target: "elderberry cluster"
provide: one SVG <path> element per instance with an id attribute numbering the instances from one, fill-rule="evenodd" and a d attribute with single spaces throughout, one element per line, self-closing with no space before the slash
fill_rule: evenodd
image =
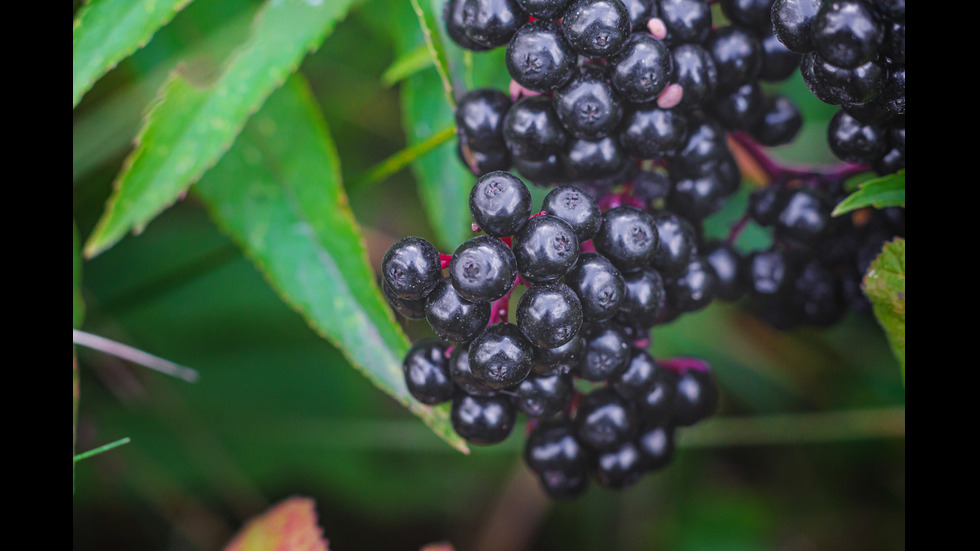
<path id="1" fill-rule="evenodd" d="M 452 255 L 441 255 L 424 239 L 410 236 L 393 244 L 382 261 L 383 291 L 394 310 L 411 319 L 426 319 L 438 338 L 415 343 L 402 363 L 408 391 L 419 401 L 431 405 L 451 401 L 451 420 L 456 433 L 473 444 L 495 444 L 509 437 L 519 412 L 532 419 L 525 459 L 548 493 L 557 498 L 573 497 L 585 489 L 590 473 L 604 486 L 620 489 L 637 481 L 643 473 L 664 467 L 672 457 L 674 430 L 708 417 L 718 405 L 718 391 L 710 370 L 700 361 L 656 361 L 647 352 L 650 328 L 665 316 L 670 296 L 680 296 L 683 305 L 697 298 L 671 290 L 679 279 L 660 274 L 677 272 L 679 264 L 687 265 L 692 243 L 679 218 L 667 213 L 651 214 L 635 206 L 621 205 L 603 211 L 589 194 L 573 186 L 558 186 L 545 197 L 539 213 L 532 215 L 531 194 L 523 181 L 510 173 L 496 170 L 479 178 L 471 190 L 469 204 L 475 227 L 483 233 L 460 244 Z M 509 299 L 517 286 L 525 287 L 516 309 L 516 324 L 508 321 Z"/>
<path id="2" fill-rule="evenodd" d="M 829 145 L 836 156 L 845 161 L 871 164 L 879 175 L 892 173 L 905 167 L 905 0 L 837 0 L 829 2 L 818 0 L 775 0 L 772 6 L 772 21 L 776 35 L 786 47 L 803 55 L 801 73 L 810 90 L 824 103 L 842 106 L 832 120 L 828 132 Z"/>
<path id="3" fill-rule="evenodd" d="M 513 168 L 533 184 L 573 183 L 599 197 L 615 186 L 631 181 L 644 194 L 667 199 L 669 208 L 698 219 L 715 212 L 740 183 L 740 175 L 726 142 L 725 131 L 745 131 L 757 142 L 770 147 L 791 142 L 803 124 L 799 110 L 787 97 L 764 92 L 759 82 L 785 80 L 798 68 L 800 57 L 775 38 L 769 18 L 770 2 L 725 0 L 721 5 L 732 24 L 715 28 L 708 0 L 447 0 L 443 14 L 448 33 L 461 47 L 479 51 L 505 45 L 507 68 L 513 80 L 511 96 L 485 88 L 469 92 L 458 102 L 457 119 L 460 158 L 477 174 Z"/>

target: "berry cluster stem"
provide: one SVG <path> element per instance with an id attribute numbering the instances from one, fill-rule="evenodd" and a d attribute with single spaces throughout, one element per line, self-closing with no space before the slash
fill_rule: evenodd
<path id="1" fill-rule="evenodd" d="M 780 163 L 773 159 L 764 148 L 743 132 L 731 132 L 731 136 L 737 146 L 755 162 L 767 177 L 767 183 L 792 179 L 816 179 L 838 183 L 843 181 L 853 176 L 870 170 L 869 165 L 850 163 L 839 163 L 824 169 L 818 169 L 792 166 Z"/>
<path id="2" fill-rule="evenodd" d="M 691 369 L 704 372 L 709 371 L 710 367 L 706 361 L 699 358 L 695 358 L 677 357 L 678 358 L 662 359 L 658 359 L 658 363 L 671 370 L 677 373 L 682 373 Z"/>

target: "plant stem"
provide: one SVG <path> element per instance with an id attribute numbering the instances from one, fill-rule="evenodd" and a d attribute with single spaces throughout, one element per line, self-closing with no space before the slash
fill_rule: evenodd
<path id="1" fill-rule="evenodd" d="M 731 136 L 734 141 L 760 168 L 766 175 L 769 182 L 797 178 L 818 178 L 835 182 L 840 182 L 870 169 L 869 165 L 849 163 L 840 163 L 824 169 L 818 169 L 810 167 L 795 167 L 779 163 L 769 156 L 768 152 L 743 132 L 731 132 Z"/>
<path id="2" fill-rule="evenodd" d="M 94 456 L 110 450 L 117 447 L 130 443 L 131 440 L 128 436 L 117 441 L 109 443 L 89 451 L 73 456 L 73 463 L 76 463 L 80 461 Z"/>
<path id="3" fill-rule="evenodd" d="M 73 344 L 84 346 L 91 349 L 100 351 L 125 360 L 141 365 L 159 372 L 179 378 L 188 382 L 195 382 L 199 376 L 198 372 L 191 368 L 185 367 L 121 343 L 96 335 L 73 329 Z"/>
<path id="4" fill-rule="evenodd" d="M 348 188 L 348 192 L 360 191 L 368 188 L 390 177 L 404 168 L 417 159 L 425 155 L 455 136 L 455 127 L 451 126 L 439 131 L 423 141 L 401 150 L 372 167 L 357 178 Z"/>

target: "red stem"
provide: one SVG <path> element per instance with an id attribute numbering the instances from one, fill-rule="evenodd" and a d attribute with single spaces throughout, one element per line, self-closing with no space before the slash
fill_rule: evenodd
<path id="1" fill-rule="evenodd" d="M 770 157 L 767 151 L 744 132 L 732 132 L 731 136 L 741 149 L 755 161 L 770 181 L 797 178 L 819 177 L 835 182 L 840 182 L 852 176 L 870 170 L 869 165 L 849 163 L 840 163 L 824 169 L 819 169 L 811 167 L 796 167 L 782 164 L 777 162 Z"/>
<path id="2" fill-rule="evenodd" d="M 709 371 L 711 366 L 705 361 L 698 358 L 691 358 L 677 357 L 679 358 L 662 359 L 658 359 L 657 362 L 667 368 L 679 374 L 681 374 L 690 369 L 701 371 Z"/>
<path id="3" fill-rule="evenodd" d="M 508 321 L 509 300 L 513 292 L 520 280 L 520 276 L 517 276 L 512 286 L 503 297 L 493 302 L 491 306 L 491 316 L 488 324 L 503 323 Z"/>

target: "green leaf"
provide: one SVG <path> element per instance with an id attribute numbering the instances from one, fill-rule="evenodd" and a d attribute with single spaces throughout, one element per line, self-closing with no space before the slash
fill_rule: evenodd
<path id="1" fill-rule="evenodd" d="M 905 170 L 903 169 L 896 173 L 863 182 L 856 191 L 843 200 L 834 210 L 832 214 L 836 216 L 865 207 L 872 206 L 878 209 L 893 206 L 905 206 Z"/>
<path id="2" fill-rule="evenodd" d="M 399 57 L 384 71 L 380 78 L 382 84 L 389 87 L 414 74 L 420 71 L 434 66 L 433 59 L 427 46 L 423 45 L 414 50 L 410 51 Z"/>
<path id="3" fill-rule="evenodd" d="M 155 32 L 170 21 L 191 0 L 93 0 L 80 8 L 73 25 L 73 109 L 94 83 L 123 59 L 146 44 Z"/>
<path id="4" fill-rule="evenodd" d="M 139 231 L 158 214 L 178 199 L 209 168 L 221 158 L 248 119 L 274 90 L 294 71 L 307 52 L 316 49 L 346 12 L 353 0 L 333 0 L 325 2 L 305 2 L 298 0 L 269 1 L 256 17 L 251 36 L 214 83 L 200 87 L 175 74 L 163 87 L 160 99 L 151 110 L 137 140 L 137 148 L 126 160 L 106 209 L 85 248 L 86 255 L 92 257 L 111 246 L 131 230 Z"/>
<path id="5" fill-rule="evenodd" d="M 424 420 L 436 433 L 458 449 L 467 451 L 465 443 L 453 432 L 446 407 L 430 408 L 409 397 L 400 365 L 410 345 L 383 298 L 367 258 L 366 247 L 343 190 L 338 157 L 325 124 L 304 81 L 298 75 L 269 98 L 262 110 L 253 117 L 234 146 L 195 188 L 208 205 L 214 219 L 238 243 L 282 298 L 302 315 L 315 330 L 340 349 L 350 362 L 375 384 Z"/>
<path id="6" fill-rule="evenodd" d="M 864 277 L 863 288 L 872 303 L 875 316 L 885 332 L 893 352 L 900 364 L 903 381 L 905 380 L 905 268 L 905 239 L 897 238 L 885 245 L 882 251 L 872 263 Z"/>

